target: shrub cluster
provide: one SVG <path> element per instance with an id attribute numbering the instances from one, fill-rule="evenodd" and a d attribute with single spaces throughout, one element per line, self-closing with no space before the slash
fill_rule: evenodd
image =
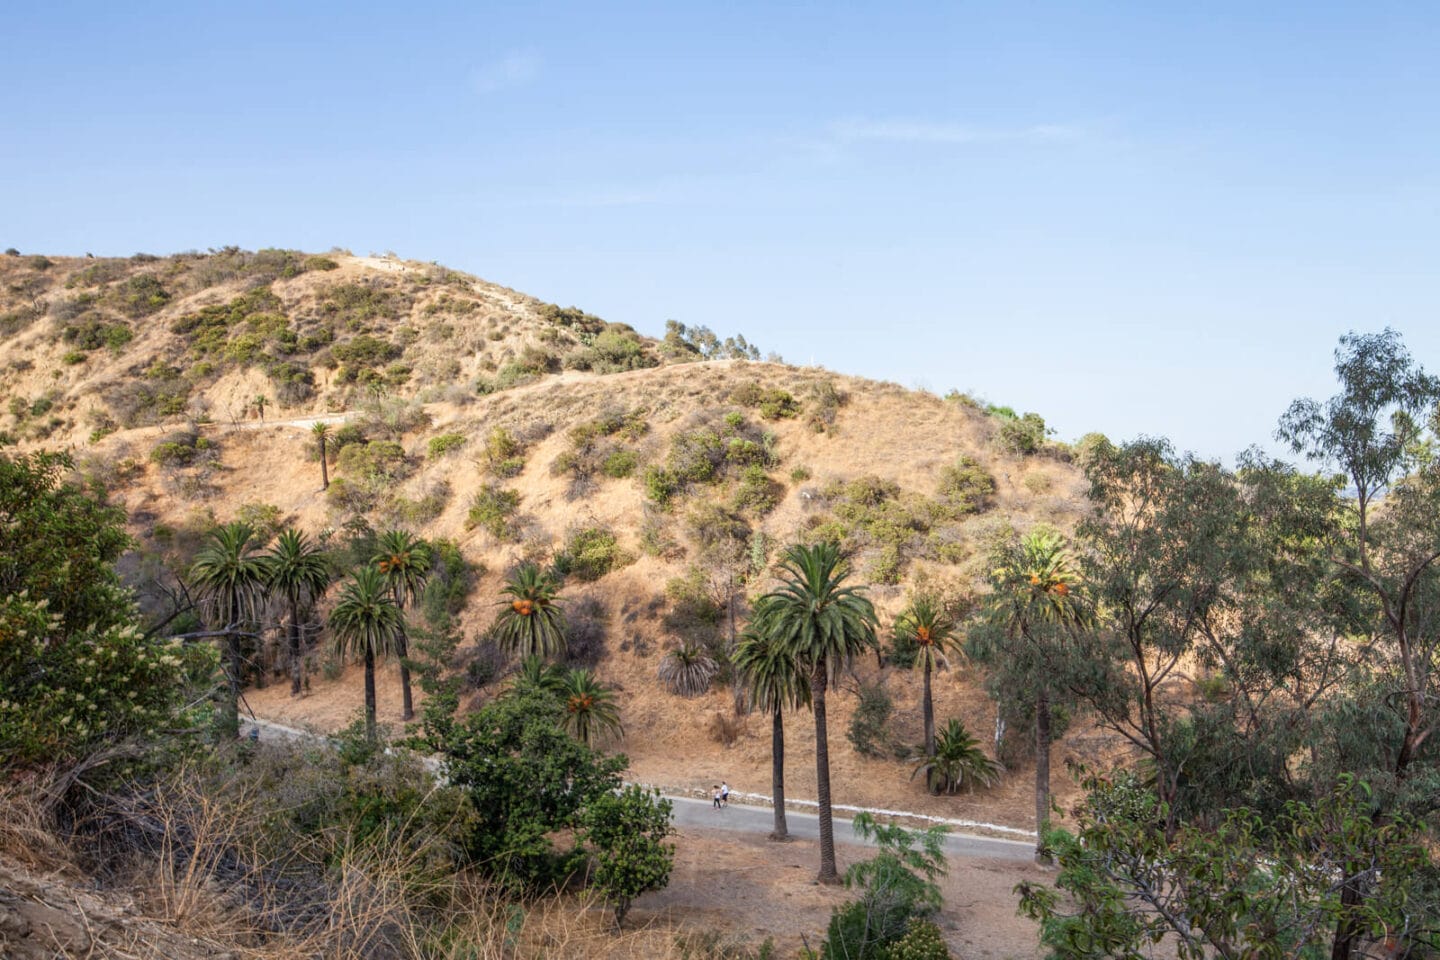
<path id="1" fill-rule="evenodd" d="M 521 497 L 519 493 L 492 484 L 480 490 L 473 496 L 468 513 L 466 524 L 467 529 L 479 527 L 501 542 L 519 539 L 510 521 L 518 511 Z"/>
<path id="2" fill-rule="evenodd" d="M 673 438 L 664 466 L 653 466 L 644 473 L 644 484 L 648 498 L 662 506 L 686 492 L 692 484 L 718 482 L 750 466 L 758 466 L 763 470 L 773 469 L 779 462 L 775 436 L 748 424 L 741 413 L 735 412 L 718 419 L 703 419 L 696 427 L 678 432 Z"/>
<path id="3" fill-rule="evenodd" d="M 605 527 L 589 525 L 574 528 L 568 533 L 564 548 L 555 556 L 554 565 L 557 573 L 564 577 L 571 577 L 586 582 L 597 580 L 614 570 L 634 562 L 635 556 L 621 548 L 613 531 Z"/>

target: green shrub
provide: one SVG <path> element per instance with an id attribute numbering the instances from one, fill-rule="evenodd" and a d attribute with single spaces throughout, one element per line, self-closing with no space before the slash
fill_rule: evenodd
<path id="1" fill-rule="evenodd" d="M 197 719 L 185 705 L 203 700 L 193 690 L 210 685 L 216 664 L 211 646 L 164 641 L 143 632 L 132 594 L 124 588 L 113 565 L 131 543 L 124 532 L 124 514 L 61 480 L 75 465 L 67 456 L 34 454 L 0 459 L 0 536 L 0 626 L 0 767 L 52 765 L 86 756 L 97 748 L 133 737 L 189 728 Z"/>
<path id="2" fill-rule="evenodd" d="M 338 262 L 330 258 L 322 256 L 311 256 L 305 259 L 303 266 L 305 271 L 330 271 L 338 269 L 340 265 Z"/>
<path id="3" fill-rule="evenodd" d="M 913 916 L 908 922 L 905 935 L 890 947 L 887 960 L 951 960 L 952 956 L 937 925 L 930 920 Z"/>
<path id="4" fill-rule="evenodd" d="M 1018 455 L 1030 455 L 1036 453 L 1043 447 L 1048 431 L 1044 420 L 1039 414 L 1027 413 L 1022 417 L 1003 417 L 999 433 L 999 443 L 1007 450 Z"/>
<path id="5" fill-rule="evenodd" d="M 468 793 L 475 816 L 467 822 L 464 846 L 471 862 L 503 886 L 531 891 L 550 888 L 570 878 L 582 861 L 582 850 L 556 846 L 575 839 L 572 831 L 583 824 L 584 811 L 594 800 L 617 793 L 627 761 L 624 756 L 605 757 L 567 734 L 560 723 L 563 707 L 550 692 L 528 685 L 511 695 L 494 700 L 462 718 L 434 722 L 427 716 L 426 730 L 431 746 L 443 756 L 448 782 Z"/>
<path id="6" fill-rule="evenodd" d="M 204 459 L 212 459 L 217 451 L 211 441 L 194 433 L 177 433 L 169 436 L 152 449 L 150 455 L 151 461 L 162 466 L 171 467 L 190 466 Z"/>
<path id="7" fill-rule="evenodd" d="M 171 299 L 169 294 L 155 276 L 148 274 L 142 274 L 131 277 L 117 288 L 117 292 L 120 310 L 128 316 L 135 318 L 143 317 L 164 307 Z"/>
<path id="8" fill-rule="evenodd" d="M 484 530 L 497 540 L 508 541 L 516 539 L 515 534 L 508 523 L 518 510 L 521 498 L 518 492 L 491 485 L 480 490 L 473 496 L 468 512 L 466 525 L 467 529 L 478 527 Z"/>
<path id="9" fill-rule="evenodd" d="M 802 483 L 812 479 L 812 473 L 810 469 L 802 465 L 794 467 L 789 474 L 793 483 Z"/>
<path id="10" fill-rule="evenodd" d="M 427 443 L 427 454 L 430 459 L 438 459 L 466 444 L 466 438 L 462 433 L 451 432 L 432 437 Z"/>
<path id="11" fill-rule="evenodd" d="M 284 517 L 280 508 L 276 505 L 255 501 L 251 501 L 242 505 L 236 512 L 236 519 L 251 526 L 254 530 L 258 543 L 267 543 L 284 527 Z"/>
<path id="12" fill-rule="evenodd" d="M 609 572 L 634 562 L 635 556 L 620 548 L 615 534 L 607 528 L 595 526 L 582 526 L 571 531 L 563 549 L 555 558 L 556 571 L 563 576 L 572 577 L 585 582 L 598 580 Z"/>
<path id="13" fill-rule="evenodd" d="M 398 358 L 402 352 L 401 348 L 389 342 L 367 334 L 363 334 L 332 346 L 331 354 L 337 361 L 356 367 L 374 367 Z"/>
<path id="14" fill-rule="evenodd" d="M 941 470 L 938 492 L 941 499 L 960 513 L 969 513 L 982 511 L 987 507 L 996 487 L 994 478 L 973 458 L 962 456 L 952 465 L 948 465 Z"/>
<path id="15" fill-rule="evenodd" d="M 375 440 L 364 443 L 346 444 L 339 449 L 336 459 L 339 470 L 353 478 L 395 480 L 408 474 L 408 463 L 402 446 L 396 441 Z"/>
<path id="16" fill-rule="evenodd" d="M 85 362 L 88 358 L 88 354 L 82 351 L 68 351 L 62 357 L 62 363 L 72 366 Z"/>
<path id="17" fill-rule="evenodd" d="M 621 479 L 631 476 L 638 465 L 638 456 L 634 450 L 621 449 L 614 451 L 608 455 L 602 463 L 601 470 L 606 476 L 617 479 Z"/>
<path id="18" fill-rule="evenodd" d="M 778 503 L 783 492 L 783 488 L 771 478 L 759 464 L 751 464 L 742 471 L 739 485 L 735 498 L 736 509 L 753 511 L 756 515 L 763 516 L 773 510 Z"/>
<path id="19" fill-rule="evenodd" d="M 875 758 L 893 756 L 894 742 L 890 732 L 893 710 L 893 700 L 881 684 L 861 683 L 859 687 L 859 702 L 849 724 L 847 738 L 857 752 L 864 756 Z"/>
<path id="20" fill-rule="evenodd" d="M 588 370 L 603 374 L 615 373 L 657 366 L 659 362 L 646 348 L 644 343 L 631 328 L 611 324 L 612 328 L 599 333 L 587 347 L 575 352 L 566 358 L 565 365 L 575 369 Z"/>

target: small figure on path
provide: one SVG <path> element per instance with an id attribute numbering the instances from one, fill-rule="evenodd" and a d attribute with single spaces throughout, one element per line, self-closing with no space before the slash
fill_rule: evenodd
<path id="1" fill-rule="evenodd" d="M 728 799 L 730 792 L 727 782 L 723 781 L 720 788 L 720 799 L 722 807 L 728 807 Z"/>
<path id="2" fill-rule="evenodd" d="M 718 786 L 712 785 L 712 795 L 713 807 L 717 810 L 721 808 L 721 800 L 722 796 L 720 787 Z"/>

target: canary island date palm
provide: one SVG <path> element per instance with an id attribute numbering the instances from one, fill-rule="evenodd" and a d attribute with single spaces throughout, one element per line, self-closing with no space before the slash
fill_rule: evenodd
<path id="1" fill-rule="evenodd" d="M 986 756 L 960 720 L 952 718 L 941 731 L 934 751 L 919 759 L 911 779 L 924 772 L 927 785 L 933 793 L 954 793 L 962 786 L 969 787 L 973 785 L 991 786 L 999 779 L 1000 765 Z"/>
<path id="2" fill-rule="evenodd" d="M 916 597 L 897 619 L 893 629 L 895 640 L 912 646 L 916 650 L 914 665 L 923 672 L 922 709 L 924 736 L 924 753 L 927 758 L 935 756 L 935 734 L 932 689 L 932 673 L 949 665 L 949 654 L 956 650 L 955 622 L 947 613 L 942 605 L 929 595 L 922 594 Z"/>
<path id="3" fill-rule="evenodd" d="M 553 576 L 532 563 L 524 563 L 509 577 L 502 593 L 507 598 L 500 602 L 502 608 L 494 623 L 493 634 L 503 649 L 520 657 L 538 656 L 548 659 L 562 654 L 566 646 L 566 626 L 564 614 L 559 602 L 559 586 Z"/>
<path id="4" fill-rule="evenodd" d="M 290 663 L 292 696 L 299 696 L 303 687 L 302 612 L 325 592 L 330 582 L 330 573 L 324 552 L 310 542 L 303 532 L 287 528 L 280 533 L 264 559 L 265 586 L 272 592 L 284 598 L 288 616 L 287 646 Z"/>
<path id="5" fill-rule="evenodd" d="M 408 660 L 408 638 L 404 613 L 407 603 L 413 603 L 418 597 L 428 579 L 431 563 L 430 551 L 425 543 L 404 530 L 389 530 L 380 535 L 372 562 L 383 575 L 389 585 L 396 605 L 401 611 L 400 629 L 397 644 L 402 692 L 402 721 L 411 721 L 414 715 L 411 678 Z"/>
<path id="6" fill-rule="evenodd" d="M 623 736 L 623 730 L 613 692 L 602 685 L 589 670 L 577 668 L 566 671 L 561 677 L 561 695 L 564 712 L 563 722 L 567 731 L 582 743 L 592 747 L 598 739 L 608 736 Z"/>
<path id="7" fill-rule="evenodd" d="M 562 696 L 566 688 L 566 672 L 564 668 L 547 662 L 542 656 L 532 655 L 523 658 L 508 688 L 503 695 L 516 695 L 528 690 L 537 690 L 557 697 Z"/>
<path id="8" fill-rule="evenodd" d="M 1060 533 L 1041 529 L 1001 548 L 990 577 L 992 589 L 988 605 L 988 614 L 1004 632 L 1007 642 L 1038 647 L 1044 631 L 1065 631 L 1080 628 L 1087 619 L 1079 591 L 1080 578 Z M 1036 676 L 1034 697 L 1036 750 L 1035 802 L 1038 837 L 1042 838 L 1049 814 L 1050 791 L 1051 713 L 1048 677 Z M 1042 839 L 1037 840 L 1037 861 L 1049 862 Z"/>
<path id="9" fill-rule="evenodd" d="M 784 787 L 784 741 L 783 710 L 807 707 L 812 703 L 808 676 L 791 655 L 772 639 L 751 629 L 743 633 L 733 656 L 733 661 L 748 699 L 756 709 L 772 714 L 772 788 L 774 824 L 770 839 L 780 841 L 788 839 Z"/>
<path id="10" fill-rule="evenodd" d="M 823 542 L 815 546 L 793 545 L 785 550 L 779 568 L 780 587 L 757 600 L 750 628 L 774 642 L 809 673 L 816 738 L 816 759 L 821 858 L 818 882 L 830 884 L 841 882 L 835 858 L 830 786 L 826 708 L 826 695 L 830 681 L 860 653 L 875 648 L 877 623 L 873 605 L 864 595 L 863 587 L 845 585 L 849 567 L 837 545 Z"/>
<path id="11" fill-rule="evenodd" d="M 363 657 L 365 672 L 365 712 L 367 738 L 373 743 L 376 738 L 376 703 L 375 670 L 376 660 L 398 653 L 397 641 L 402 631 L 402 615 L 385 576 L 373 565 L 357 570 L 343 587 L 328 624 L 335 639 L 337 653 L 343 657 L 359 654 Z"/>
<path id="12" fill-rule="evenodd" d="M 190 578 L 200 597 L 205 617 L 212 629 L 225 633 L 227 693 L 222 710 L 222 724 L 231 737 L 239 733 L 239 702 L 243 673 L 241 643 L 246 627 L 254 623 L 265 595 L 266 573 L 263 558 L 258 553 L 260 546 L 252 526 L 239 520 L 214 529 L 191 565 Z"/>

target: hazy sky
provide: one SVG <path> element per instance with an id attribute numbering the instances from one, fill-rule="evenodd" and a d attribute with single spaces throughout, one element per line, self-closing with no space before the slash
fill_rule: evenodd
<path id="1" fill-rule="evenodd" d="M 50 253 L 161 253 L 229 244 L 386 252 L 442 263 L 657 334 L 667 317 L 744 335 L 787 359 L 943 391 L 953 386 L 1045 416 L 1067 440 L 1096 429 L 1118 438 L 1156 432 L 1205 454 L 1225 456 L 1267 437 L 1291 397 L 1332 393 L 1331 354 L 1341 332 L 1397 327 L 1420 359 L 1440 369 L 1440 7 L 1430 3 L 682 4 L 211 4 L 30 3 L 6 10 L 0 50 L 0 245 Z"/>

